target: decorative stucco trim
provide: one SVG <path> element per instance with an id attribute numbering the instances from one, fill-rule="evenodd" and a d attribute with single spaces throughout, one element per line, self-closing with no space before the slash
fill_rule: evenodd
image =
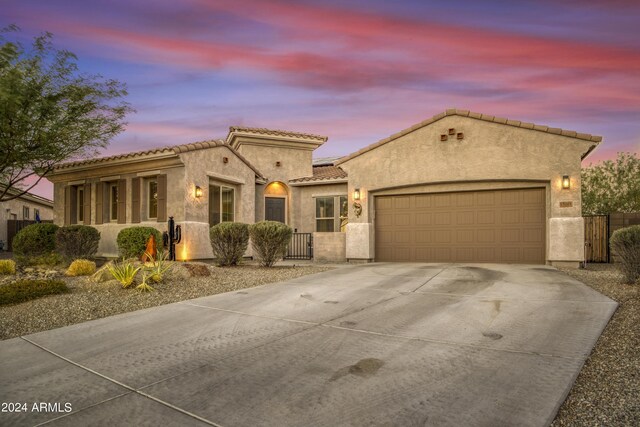
<path id="1" fill-rule="evenodd" d="M 228 144 L 233 134 L 238 133 L 254 135 L 262 135 L 300 139 L 304 139 L 318 141 L 323 143 L 327 141 L 328 137 L 314 134 L 290 131 L 264 128 L 256 128 L 235 126 L 231 126 L 226 140 Z"/>
<path id="2" fill-rule="evenodd" d="M 247 183 L 243 180 L 237 178 L 226 175 L 220 174 L 215 172 L 207 171 L 206 174 L 208 177 L 212 179 L 239 185 L 244 185 Z"/>
<path id="3" fill-rule="evenodd" d="M 328 179 L 308 181 L 303 181 L 295 182 L 289 181 L 289 185 L 293 187 L 310 186 L 326 185 L 331 184 L 335 184 L 348 183 L 348 178 L 342 178 L 338 179 Z"/>
<path id="4" fill-rule="evenodd" d="M 448 116 L 460 116 L 504 125 L 511 126 L 563 136 L 587 141 L 594 142 L 590 149 L 582 156 L 582 160 L 602 141 L 602 137 L 584 133 L 556 128 L 525 122 L 478 113 L 467 110 L 451 109 L 447 110 L 379 141 L 335 161 L 334 165 L 339 165 L 385 144 L 426 126 L 430 125 Z"/>

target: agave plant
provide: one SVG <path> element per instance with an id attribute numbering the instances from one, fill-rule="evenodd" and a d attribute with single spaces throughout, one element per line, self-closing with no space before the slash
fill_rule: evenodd
<path id="1" fill-rule="evenodd" d="M 163 278 L 165 273 L 171 268 L 171 264 L 167 262 L 168 254 L 163 251 L 157 253 L 157 257 L 154 259 L 147 251 L 145 254 L 148 258 L 153 260 L 153 262 L 145 268 L 149 273 L 149 277 L 151 281 L 157 283 L 161 282 Z"/>
<path id="2" fill-rule="evenodd" d="M 112 276 L 122 284 L 123 288 L 127 288 L 133 284 L 135 277 L 137 273 L 142 267 L 136 267 L 132 262 L 128 261 L 123 258 L 121 263 L 114 262 L 113 265 L 108 265 L 107 267 Z"/>
<path id="3" fill-rule="evenodd" d="M 143 278 L 141 283 L 137 286 L 136 287 L 137 290 L 141 292 L 149 292 L 154 291 L 154 288 L 150 286 L 150 285 L 146 283 L 147 279 L 147 275 L 146 272 L 143 272 Z"/>

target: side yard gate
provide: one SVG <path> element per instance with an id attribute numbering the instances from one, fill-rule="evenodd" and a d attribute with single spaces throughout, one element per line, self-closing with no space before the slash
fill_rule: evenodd
<path id="1" fill-rule="evenodd" d="M 313 259 L 313 240 L 312 233 L 293 233 L 288 248 L 287 254 L 284 259 L 307 260 Z"/>
<path id="2" fill-rule="evenodd" d="M 599 262 L 606 263 L 614 261 L 614 254 L 610 253 L 609 241 L 611 236 L 616 230 L 634 225 L 640 225 L 640 211 L 633 213 L 613 213 L 609 215 L 588 216 L 584 217 L 585 231 L 585 260 L 588 262 Z"/>

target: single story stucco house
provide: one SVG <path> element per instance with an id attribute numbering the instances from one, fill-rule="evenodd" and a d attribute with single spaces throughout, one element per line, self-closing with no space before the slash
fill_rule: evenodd
<path id="1" fill-rule="evenodd" d="M 170 215 L 182 226 L 183 240 L 177 248 L 178 259 L 203 259 L 213 257 L 207 236 L 210 226 L 223 221 L 257 222 L 266 219 L 284 222 L 300 233 L 312 233 L 315 260 L 364 262 L 375 261 L 472 262 L 524 263 L 576 266 L 584 259 L 580 182 L 581 161 L 600 143 L 601 137 L 455 109 L 451 109 L 342 158 L 313 160 L 313 152 L 328 138 L 312 134 L 257 128 L 231 127 L 225 140 L 214 140 L 61 164 L 48 177 L 54 184 L 54 208 L 56 224 L 90 224 L 101 231 L 100 256 L 117 256 L 116 235 L 124 226 L 149 225 L 164 231 Z"/>

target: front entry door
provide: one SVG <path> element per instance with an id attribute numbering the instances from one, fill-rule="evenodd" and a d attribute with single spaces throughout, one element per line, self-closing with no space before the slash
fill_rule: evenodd
<path id="1" fill-rule="evenodd" d="M 274 221 L 285 223 L 285 198 L 265 197 L 265 220 Z"/>

